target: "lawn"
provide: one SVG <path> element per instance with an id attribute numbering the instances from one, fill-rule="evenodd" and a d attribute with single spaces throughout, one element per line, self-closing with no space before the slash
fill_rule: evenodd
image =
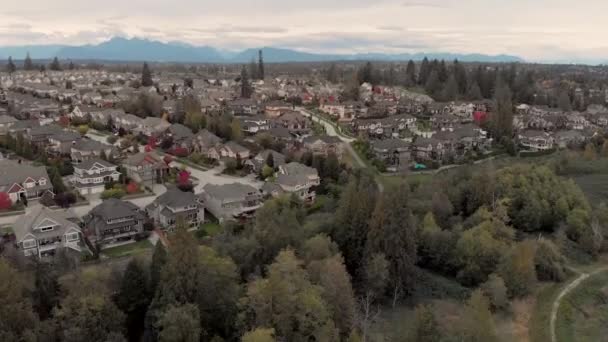
<path id="1" fill-rule="evenodd" d="M 117 258 L 127 256 L 137 255 L 145 252 L 153 248 L 153 246 L 148 239 L 145 239 L 140 241 L 112 248 L 104 249 L 101 253 L 111 258 Z"/>
<path id="2" fill-rule="evenodd" d="M 587 196 L 591 203 L 598 203 L 608 201 L 608 174 L 603 173 L 599 174 L 589 174 L 585 175 L 577 176 L 573 178 L 576 183 L 583 191 Z"/>
<path id="3" fill-rule="evenodd" d="M 608 334 L 608 270 L 591 276 L 585 280 L 575 289 L 564 297 L 559 309 L 556 322 L 556 336 L 558 342 L 564 342 L 575 341 L 579 342 L 603 341 Z"/>
<path id="4" fill-rule="evenodd" d="M 201 229 L 203 229 L 206 233 L 206 235 L 212 237 L 222 232 L 222 227 L 219 223 L 215 222 L 208 222 L 203 224 L 202 223 Z"/>

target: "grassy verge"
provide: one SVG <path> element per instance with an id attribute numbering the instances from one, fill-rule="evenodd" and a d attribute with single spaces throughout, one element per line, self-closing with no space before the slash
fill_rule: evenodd
<path id="1" fill-rule="evenodd" d="M 587 341 L 602 341 L 608 333 L 608 291 L 606 291 L 608 284 L 608 271 L 604 271 L 591 276 L 585 280 L 575 289 L 564 297 L 557 314 L 556 327 L 557 342 L 578 341 L 584 342 Z"/>
<path id="2" fill-rule="evenodd" d="M 561 283 L 546 283 L 541 285 L 536 296 L 536 304 L 531 314 L 529 328 L 529 337 L 531 342 L 545 342 L 550 341 L 550 320 L 553 303 L 564 284 L 568 283 L 572 279 L 568 279 Z"/>
<path id="3" fill-rule="evenodd" d="M 153 248 L 153 245 L 146 239 L 140 241 L 120 246 L 106 249 L 104 249 L 101 253 L 111 258 L 117 258 L 127 256 L 137 255 L 145 252 Z"/>
<path id="4" fill-rule="evenodd" d="M 201 227 L 206 233 L 206 235 L 212 237 L 222 232 L 222 227 L 219 223 L 215 222 L 206 222 L 208 223 L 204 223 Z"/>

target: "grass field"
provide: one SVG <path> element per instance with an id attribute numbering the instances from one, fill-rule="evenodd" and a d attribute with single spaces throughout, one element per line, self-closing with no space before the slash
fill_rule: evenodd
<path id="1" fill-rule="evenodd" d="M 604 174 L 591 174 L 578 176 L 573 178 L 574 180 L 587 196 L 591 203 L 599 203 L 603 201 L 608 203 L 608 174 L 602 173 Z"/>
<path id="2" fill-rule="evenodd" d="M 550 341 L 550 321 L 552 305 L 563 285 L 569 281 L 569 279 L 561 283 L 546 283 L 541 285 L 538 290 L 534 307 L 531 313 L 529 335 L 529 340 L 532 342 L 543 342 Z"/>
<path id="3" fill-rule="evenodd" d="M 557 342 L 586 342 L 605 341 L 608 334 L 608 270 L 592 276 L 587 279 L 574 290 L 564 297 L 557 315 L 556 328 Z"/>
<path id="4" fill-rule="evenodd" d="M 111 258 L 115 258 L 140 254 L 149 250 L 153 248 L 153 245 L 146 239 L 140 241 L 116 247 L 105 249 L 101 253 Z"/>

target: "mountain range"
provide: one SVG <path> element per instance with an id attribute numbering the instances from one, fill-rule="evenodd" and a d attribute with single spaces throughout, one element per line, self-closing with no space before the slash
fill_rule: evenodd
<path id="1" fill-rule="evenodd" d="M 234 63 L 248 63 L 253 59 L 257 59 L 259 48 L 248 49 L 241 51 L 225 51 L 208 46 L 196 46 L 180 42 L 164 42 L 135 38 L 131 39 L 116 37 L 107 41 L 94 45 L 89 44 L 76 46 L 64 45 L 33 45 L 0 47 L 0 58 L 5 59 L 11 56 L 16 60 L 22 60 L 28 52 L 33 59 L 50 59 L 56 57 L 61 59 L 82 60 L 118 61 L 126 62 L 145 61 L 163 62 Z M 269 63 L 292 62 L 358 61 L 363 60 L 392 61 L 421 60 L 425 57 L 432 59 L 458 60 L 466 62 L 524 62 L 520 57 L 509 55 L 461 54 L 445 53 L 412 53 L 390 54 L 378 53 L 356 54 L 334 54 L 308 53 L 295 50 L 272 47 L 262 47 L 264 61 Z"/>

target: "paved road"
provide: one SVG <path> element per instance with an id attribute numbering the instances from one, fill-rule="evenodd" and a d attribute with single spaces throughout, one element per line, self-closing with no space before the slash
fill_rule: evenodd
<path id="1" fill-rule="evenodd" d="M 328 136 L 335 136 L 342 140 L 345 144 L 346 149 L 360 168 L 366 168 L 366 164 L 364 162 L 352 147 L 351 144 L 355 139 L 346 136 L 340 133 L 336 130 L 336 126 L 330 121 L 315 114 L 301 107 L 296 107 L 303 115 L 309 117 L 314 121 L 323 125 Z"/>

